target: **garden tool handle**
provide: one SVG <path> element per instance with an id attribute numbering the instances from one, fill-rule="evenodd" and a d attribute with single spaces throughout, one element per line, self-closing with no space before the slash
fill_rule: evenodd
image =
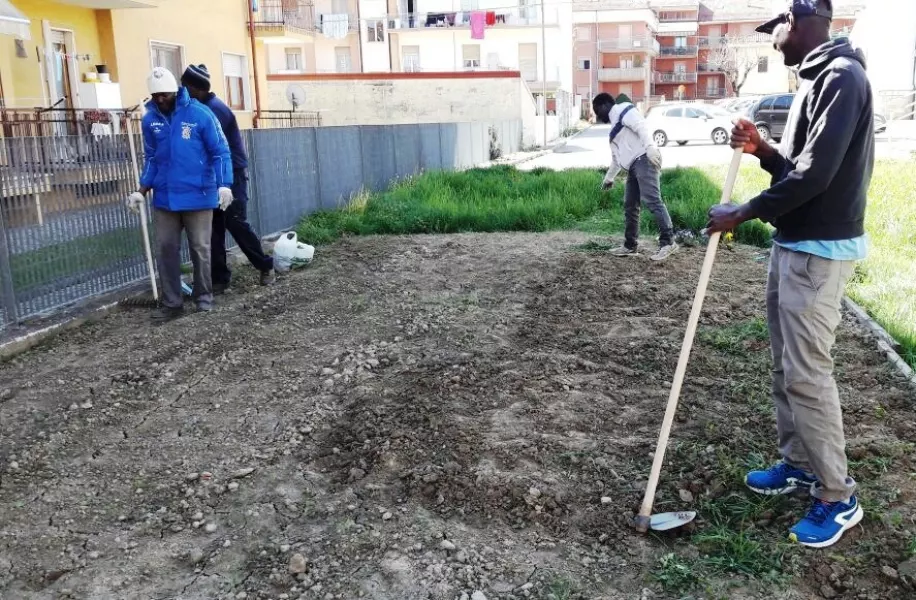
<path id="1" fill-rule="evenodd" d="M 140 205 L 140 217 L 142 238 L 147 261 L 147 266 L 151 284 L 152 295 L 154 300 L 158 301 L 159 297 L 150 242 L 148 227 L 148 219 L 145 200 Z M 134 178 L 139 186 L 139 171 L 136 148 L 132 128 L 132 112 L 127 112 L 126 126 Z"/>
<path id="2" fill-rule="evenodd" d="M 635 523 L 638 531 L 643 533 L 648 530 L 658 482 L 670 434 L 696 331 L 721 234 L 717 232 L 710 236 L 683 342 L 654 456 L 653 464 L 640 511 Z M 738 148 L 734 152 L 719 204 L 729 204 L 740 166 L 744 149 Z"/>

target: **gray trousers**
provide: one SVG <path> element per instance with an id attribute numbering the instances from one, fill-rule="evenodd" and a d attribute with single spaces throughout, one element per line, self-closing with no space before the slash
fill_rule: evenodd
<path id="1" fill-rule="evenodd" d="M 780 453 L 786 463 L 816 476 L 818 483 L 812 490 L 812 496 L 828 502 L 844 501 L 854 494 L 856 484 L 848 475 L 842 414 L 837 385 L 833 375 L 834 363 L 831 353 L 837 328 L 841 321 L 841 303 L 846 285 L 854 270 L 854 262 L 829 260 L 805 253 L 791 251 L 774 244 L 770 260 L 767 293 L 767 312 L 773 362 L 773 381 L 772 392 L 775 405 Z"/>
<path id="2" fill-rule="evenodd" d="M 181 239 L 182 229 L 186 232 L 193 269 L 194 280 L 193 289 L 194 299 L 199 306 L 208 307 L 212 305 L 212 292 L 210 247 L 213 215 L 213 210 L 177 212 L 155 209 L 154 214 L 154 223 L 158 248 L 158 263 L 163 305 L 169 308 L 181 308 L 183 304 L 181 285 Z"/>
<path id="3" fill-rule="evenodd" d="M 661 198 L 659 178 L 660 172 L 649 160 L 647 156 L 643 155 L 632 164 L 628 172 L 625 194 L 625 247 L 635 249 L 638 244 L 640 225 L 641 204 L 645 204 L 647 209 L 654 215 L 660 234 L 660 246 L 666 246 L 673 242 L 673 228 L 671 218 Z"/>

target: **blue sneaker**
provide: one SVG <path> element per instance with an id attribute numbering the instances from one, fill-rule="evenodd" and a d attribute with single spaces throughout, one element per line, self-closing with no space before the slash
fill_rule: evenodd
<path id="1" fill-rule="evenodd" d="M 852 528 L 862 520 L 864 512 L 854 495 L 848 503 L 840 502 L 830 503 L 815 499 L 807 515 L 791 529 L 789 539 L 805 546 L 815 548 L 824 548 L 832 545 L 839 541 L 844 532 Z"/>
<path id="2" fill-rule="evenodd" d="M 800 489 L 809 489 L 816 482 L 816 478 L 812 475 L 785 463 L 781 462 L 769 469 L 762 471 L 752 471 L 746 475 L 745 482 L 750 489 L 758 493 L 766 495 L 777 495 L 790 494 Z"/>

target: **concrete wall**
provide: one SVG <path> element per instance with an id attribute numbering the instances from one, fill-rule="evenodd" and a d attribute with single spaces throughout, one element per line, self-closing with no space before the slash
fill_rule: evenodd
<path id="1" fill-rule="evenodd" d="M 291 110 L 285 94 L 288 87 L 292 82 L 306 91 L 306 102 L 299 110 L 320 111 L 323 125 L 338 125 L 455 122 L 481 120 L 511 120 L 520 118 L 521 106 L 519 91 L 521 83 L 517 76 L 455 79 L 448 74 L 431 74 L 413 76 L 401 75 L 357 75 L 348 78 L 343 76 L 330 78 L 277 80 L 273 77 L 269 84 L 270 110 Z"/>

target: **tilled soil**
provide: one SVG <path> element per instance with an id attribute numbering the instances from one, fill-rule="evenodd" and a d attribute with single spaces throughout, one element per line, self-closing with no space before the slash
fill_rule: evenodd
<path id="1" fill-rule="evenodd" d="M 681 597 L 890 599 L 913 597 L 908 553 L 916 553 L 914 456 L 916 392 L 889 368 L 871 340 L 848 318 L 840 331 L 837 356 L 851 458 L 869 518 L 836 547 L 815 553 L 782 546 L 787 527 L 805 511 L 798 499 L 763 504 L 742 489 L 743 469 L 776 459 L 773 420 L 767 397 L 767 342 L 760 337 L 765 263 L 759 250 L 720 251 L 658 495 L 657 510 L 696 508 L 702 514 L 695 528 L 676 537 L 640 536 L 628 524 L 641 499 L 702 257 L 703 248 L 685 249 L 663 265 L 589 252 L 583 235 L 565 233 L 352 238 L 320 250 L 314 264 L 263 290 L 243 267 L 235 291 L 221 299 L 217 311 L 155 326 L 141 310 L 124 311 L 60 337 L 0 367 L 0 597 L 7 599 L 241 599 L 677 598 Z M 768 571 L 759 561 L 776 560 Z"/>

